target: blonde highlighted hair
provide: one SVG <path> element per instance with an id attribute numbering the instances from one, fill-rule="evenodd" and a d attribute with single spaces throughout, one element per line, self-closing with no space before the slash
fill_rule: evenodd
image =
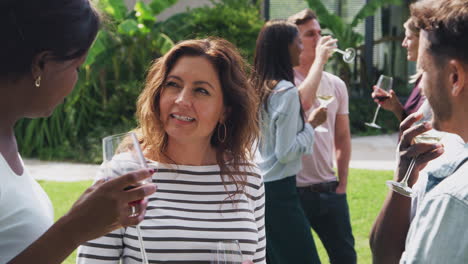
<path id="1" fill-rule="evenodd" d="M 403 25 L 405 29 L 407 29 L 410 33 L 412 35 L 418 39 L 419 39 L 420 28 L 417 27 L 415 22 L 413 18 L 411 17 L 407 19 L 407 20 Z M 416 69 L 416 73 L 410 76 L 409 79 L 409 83 L 416 83 L 421 76 L 422 76 L 423 72 L 420 68 L 418 64 L 417 63 Z"/>

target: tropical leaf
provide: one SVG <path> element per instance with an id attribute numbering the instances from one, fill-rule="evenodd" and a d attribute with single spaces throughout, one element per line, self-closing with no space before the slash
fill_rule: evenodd
<path id="1" fill-rule="evenodd" d="M 90 65 L 93 64 L 97 56 L 103 52 L 106 48 L 106 43 L 109 36 L 107 35 L 105 31 L 100 31 L 97 36 L 92 46 L 88 52 L 88 55 L 84 64 L 82 65 L 85 67 Z"/>
<path id="2" fill-rule="evenodd" d="M 154 22 L 156 21 L 155 15 L 154 17 L 153 10 L 148 5 L 141 1 L 139 1 L 135 4 L 134 9 L 136 13 L 135 15 L 140 23 L 149 22 L 155 23 Z"/>
<path id="3" fill-rule="evenodd" d="M 170 50 L 174 45 L 174 43 L 167 35 L 162 33 L 158 33 L 156 37 L 154 38 L 153 43 L 154 47 L 158 49 L 159 54 L 163 55 L 164 54 Z"/>
<path id="4" fill-rule="evenodd" d="M 156 15 L 160 14 L 163 11 L 169 7 L 175 4 L 178 0 L 153 0 L 149 5 L 152 10 L 153 10 L 153 14 Z"/>
<path id="5" fill-rule="evenodd" d="M 357 26 L 360 23 L 366 18 L 375 14 L 377 11 L 379 9 L 385 5 L 393 4 L 394 5 L 400 5 L 402 4 L 402 0 L 371 0 L 371 1 L 364 5 L 356 15 L 350 25 L 353 27 Z"/>
<path id="6" fill-rule="evenodd" d="M 125 20 L 119 24 L 118 28 L 118 32 L 125 35 L 132 36 L 136 34 L 139 30 L 139 25 L 136 20 L 130 19 Z"/>
<path id="7" fill-rule="evenodd" d="M 100 8 L 103 10 L 114 19 L 118 21 L 119 21 L 123 20 L 126 16 L 127 12 L 128 11 L 126 6 L 124 0 L 100 0 L 99 3 Z"/>
<path id="8" fill-rule="evenodd" d="M 307 0 L 309 7 L 315 11 L 319 19 L 321 25 L 326 28 L 330 29 L 335 35 L 342 35 L 346 29 L 345 29 L 347 25 L 345 24 L 343 19 L 335 14 L 331 14 L 321 0 Z"/>

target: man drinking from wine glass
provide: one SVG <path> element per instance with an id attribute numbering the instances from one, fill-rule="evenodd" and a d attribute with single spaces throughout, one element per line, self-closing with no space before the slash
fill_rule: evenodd
<path id="1" fill-rule="evenodd" d="M 298 87 L 304 112 L 309 113 L 321 105 L 315 98 L 320 96 L 317 91 L 319 87 L 329 91 L 334 98 L 327 106 L 327 121 L 321 125 L 326 128 L 325 132 L 316 131 L 312 154 L 303 156 L 303 167 L 297 176 L 298 191 L 303 209 L 312 227 L 319 236 L 328 253 L 331 263 L 342 263 L 351 264 L 356 263 L 356 255 L 349 214 L 349 209 L 346 197 L 346 192 L 348 176 L 348 169 L 351 152 L 350 133 L 348 111 L 348 95 L 346 85 L 339 77 L 324 71 L 324 66 L 336 47 L 336 40 L 328 36 L 321 37 L 321 27 L 314 12 L 308 8 L 288 18 L 289 21 L 297 25 L 304 48 L 300 58 L 300 65 L 294 68 L 295 82 Z M 315 78 L 315 82 L 308 82 L 306 87 L 304 78 Z M 333 157 L 336 156 L 337 176 L 334 170 Z"/>
<path id="2" fill-rule="evenodd" d="M 374 263 L 468 263 L 468 232 L 466 228 L 466 220 L 468 216 L 468 131 L 468 124 L 466 116 L 468 112 L 468 45 L 468 2 L 464 0 L 421 0 L 411 6 L 411 13 L 417 25 L 421 29 L 418 60 L 423 71 L 422 85 L 423 91 L 433 110 L 433 119 L 431 123 L 427 122 L 411 127 L 413 123 L 420 119 L 421 115 L 413 114 L 403 121 L 401 127 L 402 137 L 399 149 L 399 164 L 394 178 L 401 181 L 411 158 L 418 156 L 411 178 L 410 186 L 415 183 L 414 190 L 419 193 L 411 200 L 394 192 L 389 192 L 383 207 L 373 227 L 370 241 Z M 414 137 L 432 128 L 454 134 L 462 140 L 461 147 L 449 147 L 436 144 L 411 144 Z M 421 171 L 429 161 L 440 156 L 444 151 L 445 162 Z"/>

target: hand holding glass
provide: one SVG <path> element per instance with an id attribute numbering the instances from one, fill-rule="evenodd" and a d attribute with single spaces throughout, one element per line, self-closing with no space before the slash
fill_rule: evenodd
<path id="1" fill-rule="evenodd" d="M 413 190 L 408 185 L 408 181 L 417 160 L 418 156 L 415 156 L 411 161 L 406 173 L 402 180 L 398 182 L 391 180 L 387 181 L 386 183 L 389 188 L 394 191 L 405 196 L 410 197 L 413 195 Z M 438 143 L 441 139 L 445 133 L 432 129 L 415 137 L 414 140 L 415 143 L 421 143 L 434 144 Z"/>
<path id="2" fill-rule="evenodd" d="M 137 136 L 132 132 L 110 136 L 103 138 L 103 171 L 104 175 L 100 175 L 100 178 L 112 178 L 121 176 L 130 172 L 148 168 L 147 164 L 140 147 Z M 146 253 L 139 225 L 137 225 L 136 229 L 140 245 L 143 264 L 148 264 Z M 139 213 L 137 209 L 138 205 L 138 201 L 130 205 L 131 212 L 130 216 L 138 216 Z M 140 184 L 145 184 L 148 182 L 144 181 Z M 130 186 L 127 188 L 133 188 L 137 186 Z"/>
<path id="3" fill-rule="evenodd" d="M 394 78 L 383 75 L 381 75 L 376 85 L 378 89 L 381 89 L 383 93 L 384 92 L 388 94 L 392 88 L 393 79 Z M 374 115 L 373 121 L 370 123 L 365 122 L 367 123 L 364 124 L 371 127 L 380 129 L 381 127 L 375 123 L 379 111 L 381 107 L 379 103 L 378 106 Z M 378 100 L 385 99 L 383 98 L 387 95 L 382 95 L 382 98 Z"/>

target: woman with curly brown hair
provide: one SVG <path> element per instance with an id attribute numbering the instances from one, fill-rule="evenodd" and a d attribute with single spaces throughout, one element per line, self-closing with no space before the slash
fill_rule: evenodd
<path id="1" fill-rule="evenodd" d="M 251 162 L 252 158 L 249 152 L 258 134 L 257 97 L 245 74 L 246 65 L 233 45 L 223 39 L 184 40 L 174 47 L 164 56 L 154 62 L 149 71 L 145 87 L 138 100 L 137 115 L 140 126 L 136 130 L 150 167 L 156 170 L 153 180 L 158 186 L 158 191 L 150 197 L 146 216 L 141 225 L 145 246 L 151 263 L 208 263 L 213 259 L 212 250 L 216 248 L 216 242 L 223 240 L 238 240 L 245 263 L 265 263 L 264 194 L 262 179 Z M 78 263 L 129 263 L 138 263 L 140 254 L 135 228 L 122 229 L 85 244 L 79 248 Z"/>

